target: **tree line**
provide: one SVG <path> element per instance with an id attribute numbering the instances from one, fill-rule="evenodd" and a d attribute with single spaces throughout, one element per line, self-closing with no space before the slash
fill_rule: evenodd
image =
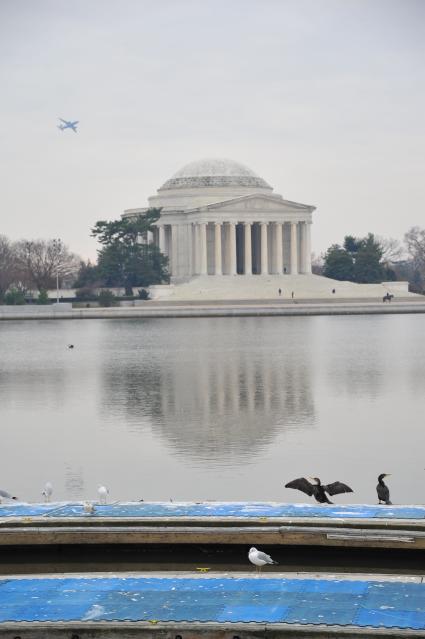
<path id="1" fill-rule="evenodd" d="M 155 230 L 155 222 L 159 219 L 161 210 L 155 207 L 138 216 L 111 221 L 99 220 L 91 230 L 91 235 L 99 241 L 98 258 L 95 264 L 82 260 L 68 249 L 60 239 L 10 241 L 5 235 L 0 235 L 0 303 L 19 303 L 25 300 L 25 294 L 29 291 L 38 291 L 39 301 L 47 301 L 47 290 L 56 288 L 56 282 L 61 287 L 77 288 L 82 297 L 90 295 L 94 290 L 115 287 L 124 288 L 127 295 L 132 295 L 135 287 L 143 288 L 169 281 L 168 260 L 156 245 L 147 241 L 147 234 Z M 337 280 L 346 280 L 361 283 L 370 283 L 395 280 L 408 280 L 412 291 L 425 294 L 425 229 L 413 227 L 405 234 L 403 243 L 396 240 L 379 237 L 371 233 L 361 239 L 348 234 L 341 245 L 333 243 L 323 255 L 313 261 L 313 272 Z"/>
<path id="2" fill-rule="evenodd" d="M 349 235 L 345 236 L 343 243 L 331 245 L 323 255 L 313 261 L 313 272 L 333 279 L 349 281 L 360 283 L 378 283 L 383 281 L 408 280 L 412 292 L 425 293 L 425 230 L 418 227 L 412 227 L 404 236 L 403 243 L 393 239 L 382 238 L 370 233 L 365 237 L 360 238 Z"/>
<path id="3" fill-rule="evenodd" d="M 5 236 L 0 234 L 0 302 L 9 304 L 24 303 L 30 291 L 38 291 L 38 302 L 48 302 L 47 291 L 58 287 L 78 288 L 82 297 L 94 296 L 94 290 L 110 287 L 122 287 L 129 296 L 133 295 L 133 287 L 144 287 L 169 281 L 167 257 L 162 254 L 157 246 L 146 241 L 147 233 L 154 231 L 154 223 L 159 219 L 160 209 L 153 208 L 134 218 L 124 218 L 110 222 L 99 220 L 91 230 L 91 235 L 97 238 L 99 246 L 97 263 L 86 262 L 70 251 L 60 239 L 11 241 Z"/>
<path id="4" fill-rule="evenodd" d="M 66 247 L 60 239 L 38 240 L 23 240 L 15 242 L 10 241 L 6 236 L 0 234 L 0 302 L 12 303 L 21 303 L 25 301 L 26 292 L 34 290 L 38 291 L 40 301 L 47 301 L 47 291 L 56 287 L 56 281 L 61 286 L 67 283 L 71 285 L 77 274 L 81 260 Z"/>

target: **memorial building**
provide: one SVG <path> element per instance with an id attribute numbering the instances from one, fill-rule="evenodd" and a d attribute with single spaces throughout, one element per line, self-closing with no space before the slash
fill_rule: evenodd
<path id="1" fill-rule="evenodd" d="M 151 299 L 199 300 L 272 299 L 277 297 L 293 299 L 339 298 L 378 298 L 388 293 L 398 296 L 409 296 L 407 282 L 387 282 L 375 284 L 361 284 L 337 281 L 311 273 L 311 228 L 314 206 L 291 201 L 274 192 L 268 183 L 244 165 L 228 159 L 204 159 L 186 165 L 165 182 L 148 201 L 148 207 L 125 210 L 123 217 L 137 216 L 152 207 L 161 208 L 161 214 L 152 231 L 140 241 L 156 244 L 167 257 L 171 283 L 149 287 Z"/>
<path id="2" fill-rule="evenodd" d="M 185 281 L 189 278 L 202 275 L 212 275 L 221 277 L 278 274 L 311 274 L 311 251 L 310 228 L 315 207 L 287 200 L 275 193 L 268 183 L 242 164 L 226 159 L 205 159 L 188 164 L 168 179 L 148 201 L 150 207 L 161 207 L 161 216 L 147 241 L 156 243 L 169 260 L 169 270 L 173 282 Z M 145 212 L 146 208 L 125 210 L 124 216 L 133 216 Z"/>

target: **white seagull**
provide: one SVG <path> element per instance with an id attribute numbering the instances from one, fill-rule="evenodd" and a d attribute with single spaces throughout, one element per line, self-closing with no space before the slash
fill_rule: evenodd
<path id="1" fill-rule="evenodd" d="M 45 485 L 44 489 L 42 492 L 43 497 L 44 495 L 45 501 L 46 502 L 50 502 L 51 497 L 53 492 L 53 487 L 52 483 L 48 481 Z"/>
<path id="2" fill-rule="evenodd" d="M 85 502 L 83 507 L 84 513 L 88 514 L 92 514 L 96 511 L 95 510 L 94 504 L 88 501 Z"/>
<path id="3" fill-rule="evenodd" d="M 248 557 L 250 562 L 256 566 L 256 571 L 260 573 L 262 566 L 268 564 L 276 564 L 279 562 L 274 561 L 270 556 L 265 553 L 258 550 L 254 547 L 249 550 Z"/>
<path id="4" fill-rule="evenodd" d="M 106 504 L 107 496 L 109 494 L 109 490 L 103 485 L 99 485 L 98 488 L 99 502 L 102 504 Z"/>

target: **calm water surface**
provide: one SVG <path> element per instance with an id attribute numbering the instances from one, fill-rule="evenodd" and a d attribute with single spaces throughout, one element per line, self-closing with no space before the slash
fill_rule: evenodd
<path id="1" fill-rule="evenodd" d="M 301 493 L 284 488 L 284 482 L 302 475 L 319 476 L 326 481 L 343 480 L 355 489 L 354 495 L 335 496 L 336 502 L 375 502 L 376 475 L 381 472 L 393 473 L 388 479 L 394 503 L 425 503 L 425 462 L 424 439 L 425 399 L 425 317 L 420 315 L 400 316 L 114 320 L 0 322 L 0 424 L 2 460 L 0 486 L 27 500 L 38 500 L 45 481 L 53 481 L 56 499 L 96 498 L 97 483 L 109 485 L 111 500 L 198 500 L 202 499 L 308 501 Z M 75 343 L 74 351 L 67 348 L 69 342 Z"/>

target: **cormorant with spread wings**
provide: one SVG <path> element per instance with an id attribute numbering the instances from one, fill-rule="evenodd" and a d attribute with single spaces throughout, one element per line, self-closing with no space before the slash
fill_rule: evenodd
<path id="1" fill-rule="evenodd" d="M 317 502 L 322 503 L 333 503 L 328 498 L 326 494 L 327 493 L 332 496 L 336 494 L 352 492 L 354 491 L 347 485 L 341 482 L 337 481 L 326 485 L 322 484 L 320 479 L 316 477 L 310 478 L 313 483 L 311 483 L 308 479 L 301 477 L 289 482 L 284 486 L 287 488 L 293 488 L 301 491 L 310 496 L 314 496 Z"/>

